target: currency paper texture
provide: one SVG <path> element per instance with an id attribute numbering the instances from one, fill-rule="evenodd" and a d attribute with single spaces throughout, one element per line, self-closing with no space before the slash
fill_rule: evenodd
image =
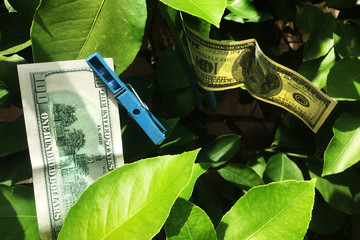
<path id="1" fill-rule="evenodd" d="M 264 54 L 258 45 L 256 39 L 251 39 L 242 41 L 224 42 L 205 38 L 185 25 L 185 33 L 195 73 L 197 76 L 199 85 L 207 90 L 217 91 L 245 86 L 249 93 L 257 99 L 279 106 L 299 117 L 307 126 L 316 133 L 335 106 L 337 102 L 325 94 L 308 80 L 296 72 L 273 61 Z"/>
<path id="2" fill-rule="evenodd" d="M 91 69 L 84 60 L 18 65 L 18 70 L 26 127 L 27 136 L 32 166 L 37 216 L 41 239 L 55 239 L 61 228 L 65 217 L 69 209 L 75 202 L 84 189 L 101 176 L 123 164 L 122 146 L 120 124 L 117 102 L 108 92 L 106 87 Z M 113 66 L 112 59 L 105 59 L 109 65 Z"/>

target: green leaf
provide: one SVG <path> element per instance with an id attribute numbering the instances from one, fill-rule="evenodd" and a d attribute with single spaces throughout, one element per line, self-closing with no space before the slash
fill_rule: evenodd
<path id="1" fill-rule="evenodd" d="M 309 25 L 310 19 L 312 16 L 321 15 L 322 13 L 321 9 L 317 7 L 311 5 L 305 4 L 307 5 L 302 6 L 298 12 L 296 16 L 296 21 L 295 19 L 296 26 L 300 32 L 305 33 L 309 32 Z"/>
<path id="2" fill-rule="evenodd" d="M 360 181 L 360 175 L 358 170 L 354 168 L 350 168 L 343 172 L 338 174 L 329 176 L 321 177 L 322 165 L 319 163 L 309 162 L 309 172 L 312 179 L 317 179 L 316 184 L 316 188 L 321 194 L 325 201 L 331 205 L 335 209 L 341 212 L 348 214 L 356 214 L 360 213 L 360 185 L 358 184 Z"/>
<path id="3" fill-rule="evenodd" d="M 33 48 L 33 56 L 35 62 L 41 62 L 80 59 L 85 59 L 96 51 L 104 57 L 112 57 L 118 74 L 125 70 L 133 61 L 141 46 L 143 37 L 147 13 L 146 4 L 146 0 L 136 0 L 132 1 L 118 0 L 103 1 L 101 0 L 42 0 L 34 16 L 34 20 L 31 31 L 31 37 Z"/>
<path id="4" fill-rule="evenodd" d="M 162 54 L 158 62 L 157 67 L 157 72 L 158 82 L 161 90 L 166 91 L 172 91 L 183 88 L 188 87 L 189 83 L 179 58 L 174 49 L 170 47 Z"/>
<path id="5" fill-rule="evenodd" d="M 246 165 L 253 169 L 262 179 L 267 164 L 264 158 L 264 157 L 261 156 L 256 154 L 256 155 L 251 158 L 250 159 L 247 163 Z"/>
<path id="6" fill-rule="evenodd" d="M 194 164 L 193 168 L 192 175 L 191 179 L 189 183 L 182 191 L 179 196 L 179 197 L 189 200 L 192 194 L 193 190 L 194 187 L 197 180 L 201 175 L 207 171 L 207 170 L 211 165 L 211 163 L 207 163 L 203 162 L 202 163 L 198 163 Z"/>
<path id="7" fill-rule="evenodd" d="M 328 235 L 333 233 L 340 229 L 345 223 L 345 214 L 342 213 L 338 211 L 331 207 L 328 203 L 324 202 L 319 202 L 317 198 L 316 198 L 313 211 L 312 214 L 312 218 L 309 227 L 311 230 L 319 234 L 324 235 Z"/>
<path id="8" fill-rule="evenodd" d="M 360 55 L 360 29 L 354 26 L 347 24 L 338 23 L 337 27 L 333 35 L 336 51 L 343 57 L 350 57 L 348 56 L 359 57 Z"/>
<path id="9" fill-rule="evenodd" d="M 28 147 L 27 143 L 25 126 L 24 119 L 25 118 L 21 117 L 16 120 L 12 122 L 0 122 L 0 157 L 3 157 L 8 155 L 25 149 Z"/>
<path id="10" fill-rule="evenodd" d="M 225 9 L 227 1 L 225 0 L 199 0 L 195 1 L 191 0 L 159 0 L 162 2 L 177 10 L 183 11 L 190 14 L 203 19 L 214 25 L 219 28 L 221 19 Z"/>
<path id="11" fill-rule="evenodd" d="M 0 55 L 10 54 L 21 50 L 27 47 L 32 43 L 29 42 L 30 36 L 30 23 L 23 18 L 19 13 L 13 12 L 15 13 L 8 13 L 0 15 Z"/>
<path id="12" fill-rule="evenodd" d="M 16 153 L 6 156 L 7 157 L 0 158 L 0 183 L 6 181 L 10 183 L 10 185 L 18 182 L 24 180 L 28 179 L 32 177 L 32 169 L 29 155 L 28 150 L 27 150 Z"/>
<path id="13" fill-rule="evenodd" d="M 8 0 L 8 1 L 15 10 L 19 13 L 27 20 L 31 22 L 33 19 L 34 14 L 36 9 L 39 4 L 40 0 Z"/>
<path id="14" fill-rule="evenodd" d="M 28 187 L 18 185 L 13 187 L 8 187 L 0 184 L 0 225 L 1 223 L 0 234 L 3 239 L 24 239 L 31 240 L 36 239 L 40 239 L 37 222 L 33 189 Z"/>
<path id="15" fill-rule="evenodd" d="M 228 134 L 230 135 L 223 135 L 217 138 L 211 142 L 206 146 L 204 148 L 200 153 L 199 156 L 199 162 L 210 162 L 208 161 L 214 162 L 213 167 L 215 167 L 225 163 L 233 157 L 240 151 L 241 147 L 241 136 L 233 134 Z"/>
<path id="16" fill-rule="evenodd" d="M 272 156 L 268 161 L 266 169 L 264 173 L 264 180 L 266 183 L 273 182 L 288 180 L 304 180 L 302 173 L 298 166 L 290 159 L 288 158 L 286 154 L 282 153 L 278 153 L 278 154 Z"/>
<path id="17" fill-rule="evenodd" d="M 19 82 L 17 72 L 17 64 L 27 63 L 26 62 L 23 58 L 17 55 L 13 55 L 9 57 L 0 56 L 0 84 L 1 88 L 5 88 L 11 95 L 12 99 L 14 102 L 14 104 L 19 106 L 21 101 L 20 92 Z"/>
<path id="18" fill-rule="evenodd" d="M 0 89 L 0 108 L 9 108 L 11 105 L 11 94 L 5 89 Z"/>
<path id="19" fill-rule="evenodd" d="M 241 19 L 243 19 L 243 22 L 258 22 L 265 21 L 272 18 L 271 14 L 270 13 L 267 8 L 262 7 L 263 5 L 256 4 L 256 2 L 249 0 L 229 0 L 227 4 L 227 9 L 236 16 Z M 232 20 L 234 19 L 229 19 L 229 15 L 227 15 L 227 20 Z"/>
<path id="20" fill-rule="evenodd" d="M 90 237 L 94 239 L 150 239 L 158 233 L 165 222 L 170 212 L 171 208 L 181 191 L 188 183 L 191 177 L 193 166 L 198 150 L 190 152 L 186 152 L 180 155 L 156 157 L 139 161 L 132 164 L 127 164 L 109 173 L 103 177 L 98 179 L 84 191 L 76 203 L 72 206 L 65 219 L 62 229 L 57 239 L 87 239 Z"/>
<path id="21" fill-rule="evenodd" d="M 326 83 L 327 77 L 331 69 L 335 64 L 336 62 L 336 57 L 335 50 L 333 47 L 326 56 L 321 58 L 305 62 L 302 63 L 298 71 L 299 73 L 311 81 L 314 85 L 320 89 L 326 86 Z"/>
<path id="22" fill-rule="evenodd" d="M 360 150 L 359 146 L 360 138 L 360 110 L 356 109 L 355 111 L 347 112 L 341 115 L 336 121 L 333 127 L 334 136 L 330 142 L 325 152 L 324 157 L 324 166 L 322 176 L 339 173 L 343 171 L 360 161 Z"/>
<path id="23" fill-rule="evenodd" d="M 242 189 L 247 190 L 255 186 L 263 184 L 263 182 L 259 175 L 252 169 L 249 167 L 240 163 L 229 163 L 231 164 L 227 164 L 223 167 L 217 170 L 220 175 L 226 180 L 232 183 Z"/>
<path id="24" fill-rule="evenodd" d="M 320 12 L 322 13 L 312 15 L 310 16 L 309 25 L 309 31 L 310 33 L 308 41 L 304 44 L 304 52 L 303 61 L 307 61 L 319 58 L 326 55 L 333 46 L 334 42 L 332 36 L 334 31 L 337 26 L 337 22 L 331 13 L 324 13 Z"/>
<path id="25" fill-rule="evenodd" d="M 285 181 L 283 182 L 271 183 L 267 185 L 254 187 L 247 192 L 243 197 L 238 200 L 228 213 L 226 213 L 217 228 L 217 233 L 218 239 L 235 239 L 239 240 L 246 239 L 282 239 L 293 240 L 303 239 L 309 224 L 311 217 L 311 213 L 314 202 L 315 186 L 315 181 Z"/>
<path id="26" fill-rule="evenodd" d="M 215 240 L 217 239 L 215 230 L 213 224 L 209 218 L 203 210 L 192 203 L 181 198 L 178 198 L 175 203 L 165 224 L 166 239 L 171 240 L 179 240 L 198 239 Z"/>
<path id="27" fill-rule="evenodd" d="M 177 123 L 170 134 L 169 135 L 159 147 L 161 149 L 169 147 L 181 146 L 188 143 L 193 140 L 197 139 L 198 137 L 187 128 L 181 124 L 179 123 Z"/>
<path id="28" fill-rule="evenodd" d="M 327 82 L 327 93 L 329 96 L 338 100 L 352 101 L 359 100 L 360 98 L 360 60 L 353 58 L 345 58 L 336 63 L 329 72 Z"/>

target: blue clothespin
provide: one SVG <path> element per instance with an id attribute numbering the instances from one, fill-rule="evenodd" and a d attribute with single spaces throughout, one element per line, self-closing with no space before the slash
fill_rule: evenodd
<path id="1" fill-rule="evenodd" d="M 116 74 L 105 62 L 99 53 L 95 53 L 88 57 L 86 61 L 88 64 L 94 71 L 103 81 L 112 92 L 113 92 L 114 96 L 128 112 L 132 118 L 136 121 L 143 130 L 156 145 L 163 141 L 165 138 L 166 129 L 162 125 L 149 110 L 145 103 L 143 103 L 132 87 L 123 83 Z"/>

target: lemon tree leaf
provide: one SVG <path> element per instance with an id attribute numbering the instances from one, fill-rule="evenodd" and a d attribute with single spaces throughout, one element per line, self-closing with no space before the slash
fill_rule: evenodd
<path id="1" fill-rule="evenodd" d="M 327 83 L 327 94 L 332 97 L 338 100 L 354 101 L 360 99 L 360 60 L 355 58 L 344 58 L 335 64 L 330 71 L 328 76 Z"/>
<path id="2" fill-rule="evenodd" d="M 217 239 L 215 230 L 213 225 L 210 219 L 204 211 L 200 208 L 192 203 L 181 198 L 178 198 L 173 207 L 167 220 L 165 224 L 165 228 L 166 236 L 168 240 L 177 240 L 198 239 L 215 240 Z"/>
<path id="3" fill-rule="evenodd" d="M 142 42 L 147 14 L 146 1 L 142 0 L 127 1 L 123 0 L 110 0 L 106 1 L 100 0 L 42 0 L 35 13 L 31 33 L 34 62 L 41 62 L 80 59 L 85 59 L 96 51 L 100 53 L 103 57 L 113 57 L 116 68 L 116 72 L 120 73 L 126 69 L 133 61 L 140 48 Z"/>
<path id="4" fill-rule="evenodd" d="M 191 177 L 193 166 L 198 150 L 190 152 L 186 152 L 180 155 L 169 155 L 141 160 L 132 164 L 125 165 L 117 169 L 98 179 L 84 191 L 78 200 L 69 211 L 65 219 L 64 224 L 58 239 L 86 239 L 90 238 L 95 239 L 150 239 L 158 233 L 168 217 L 171 208 L 182 190 L 188 183 Z"/>
<path id="5" fill-rule="evenodd" d="M 183 11 L 190 14 L 203 19 L 214 25 L 218 27 L 220 26 L 220 22 L 226 6 L 227 2 L 226 0 L 195 0 L 197 1 L 191 0 L 159 0 L 169 6 L 177 10 Z"/>
<path id="6" fill-rule="evenodd" d="M 37 222 L 33 189 L 28 187 L 18 185 L 11 187 L 0 185 L 0 225 L 1 223 L 0 234 L 3 239 L 24 239 L 28 240 L 35 239 L 40 239 Z"/>
<path id="7" fill-rule="evenodd" d="M 360 180 L 360 175 L 358 170 L 352 167 L 338 174 L 321 177 L 322 164 L 311 162 L 308 164 L 309 168 L 310 177 L 313 179 L 317 179 L 316 184 L 316 188 L 321 194 L 325 201 L 331 205 L 335 209 L 341 212 L 348 214 L 360 214 L 360 187 L 358 183 Z"/>
<path id="8" fill-rule="evenodd" d="M 179 196 L 180 197 L 186 200 L 187 200 L 191 197 L 193 190 L 195 184 L 197 179 L 204 173 L 208 170 L 207 169 L 211 166 L 211 163 L 207 163 L 203 162 L 202 163 L 198 163 L 194 164 L 193 169 L 192 175 L 191 179 L 189 183 L 182 191 Z"/>
<path id="9" fill-rule="evenodd" d="M 273 182 L 287 180 L 304 180 L 302 173 L 298 166 L 290 159 L 288 158 L 286 154 L 282 153 L 278 153 L 280 154 L 273 155 L 268 161 L 266 169 L 264 173 L 264 181 L 267 182 Z"/>
<path id="10" fill-rule="evenodd" d="M 231 163 L 217 170 L 220 175 L 226 180 L 234 184 L 240 188 L 246 190 L 247 190 L 255 186 L 263 184 L 263 182 L 259 175 L 251 168 L 247 166 L 240 163 Z"/>
<path id="11" fill-rule="evenodd" d="M 267 185 L 257 186 L 249 190 L 243 197 L 239 199 L 231 209 L 225 214 L 217 228 L 217 235 L 219 240 L 224 239 L 235 239 L 239 240 L 246 239 L 282 239 L 293 240 L 303 239 L 308 227 L 311 218 L 311 214 L 314 202 L 315 188 L 315 181 L 296 181 L 291 180 L 287 181 L 271 183 Z"/>
<path id="12" fill-rule="evenodd" d="M 319 12 L 321 13 L 311 15 L 309 21 L 309 33 L 310 33 L 308 41 L 304 44 L 304 52 L 303 61 L 307 61 L 319 58 L 326 55 L 333 46 L 334 45 L 333 34 L 334 31 L 337 26 L 337 22 L 331 13 L 326 13 Z"/>
<path id="13" fill-rule="evenodd" d="M 354 111 L 349 111 L 342 114 L 335 122 L 333 128 L 334 136 L 330 142 L 325 152 L 324 157 L 324 166 L 322 175 L 325 176 L 331 174 L 335 174 L 343 171 L 360 161 L 360 150 L 359 146 L 360 136 L 360 113 L 359 109 Z"/>
<path id="14" fill-rule="evenodd" d="M 213 167 L 223 164 L 233 157 L 240 151 L 241 147 L 241 136 L 233 134 L 228 134 L 230 135 L 223 135 L 217 138 L 212 141 L 200 152 L 199 157 L 199 162 L 209 162 L 209 161 L 213 162 Z"/>
<path id="15" fill-rule="evenodd" d="M 350 56 L 359 57 L 360 55 L 360 29 L 357 27 L 350 25 L 339 23 L 333 35 L 334 37 L 335 47 L 338 52 L 342 57 L 346 57 Z"/>

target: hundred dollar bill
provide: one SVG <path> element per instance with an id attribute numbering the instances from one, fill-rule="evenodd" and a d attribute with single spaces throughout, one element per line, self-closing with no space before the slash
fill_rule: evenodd
<path id="1" fill-rule="evenodd" d="M 242 41 L 224 42 L 205 38 L 185 25 L 185 33 L 195 73 L 197 76 L 199 85 L 207 90 L 217 91 L 245 86 L 249 93 L 253 96 L 258 99 L 281 107 L 292 113 L 302 120 L 307 126 L 316 133 L 335 106 L 337 102 L 325 94 L 308 80 L 296 72 L 275 62 L 269 58 L 263 53 L 255 39 L 250 39 Z"/>
<path id="2" fill-rule="evenodd" d="M 84 189 L 101 176 L 123 164 L 123 157 L 119 113 L 116 101 L 109 93 L 106 87 L 84 60 L 18 65 L 18 70 L 28 142 L 33 172 L 33 179 L 38 223 L 41 239 L 56 239 L 68 210 L 75 202 Z M 113 66 L 112 59 L 107 59 L 108 65 Z"/>

